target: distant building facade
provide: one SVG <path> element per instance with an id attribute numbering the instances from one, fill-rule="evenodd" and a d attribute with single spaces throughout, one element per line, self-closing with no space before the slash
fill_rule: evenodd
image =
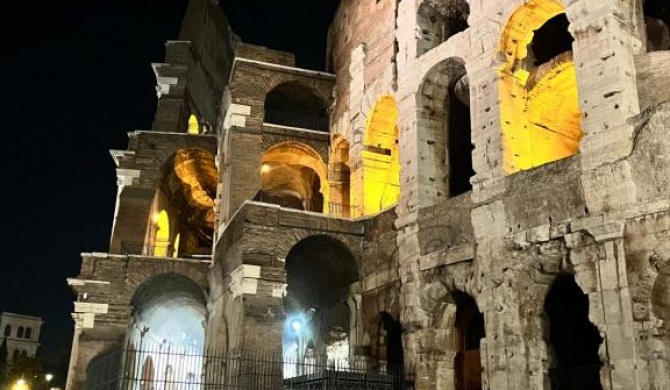
<path id="1" fill-rule="evenodd" d="M 43 321 L 41 317 L 30 316 L 7 312 L 2 312 L 0 315 L 0 330 L 2 338 L 7 340 L 8 356 L 12 361 L 21 355 L 25 355 L 29 357 L 35 357 L 39 346 L 41 345 L 39 341 Z"/>

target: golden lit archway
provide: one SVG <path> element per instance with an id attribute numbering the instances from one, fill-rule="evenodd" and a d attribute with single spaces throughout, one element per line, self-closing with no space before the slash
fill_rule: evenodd
<path id="1" fill-rule="evenodd" d="M 529 169 L 577 154 L 582 136 L 581 121 L 575 66 L 570 45 L 571 40 L 555 48 L 561 53 L 553 53 L 539 45 L 533 46 L 539 34 L 551 43 L 551 35 L 569 35 L 563 5 L 555 0 L 533 0 L 518 8 L 509 19 L 501 37 L 500 50 L 505 56 L 505 63 L 499 68 L 500 82 L 499 90 L 503 144 L 503 170 L 508 174 Z M 565 26 L 558 26 L 564 20 Z M 556 32 L 561 27 L 565 30 Z M 547 53 L 552 53 L 546 60 Z"/>
<path id="2" fill-rule="evenodd" d="M 170 224 L 168 215 L 166 211 L 162 210 L 153 217 L 153 222 L 154 222 L 156 231 L 155 236 L 155 241 L 153 251 L 153 256 L 158 257 L 164 257 L 168 256 L 168 249 L 170 242 Z"/>
<path id="3" fill-rule="evenodd" d="M 364 148 L 362 152 L 363 166 L 363 183 L 364 191 L 363 214 L 367 215 L 375 213 L 394 205 L 398 202 L 400 194 L 400 164 L 398 140 L 398 128 L 397 124 L 399 113 L 394 96 L 387 95 L 378 99 L 367 116 L 364 137 Z"/>
<path id="4" fill-rule="evenodd" d="M 260 170 L 261 178 L 261 189 L 258 200 L 281 205 L 287 207 L 319 212 L 328 212 L 329 187 L 328 180 L 328 170 L 320 155 L 312 148 L 307 145 L 297 142 L 285 142 L 273 146 L 262 157 L 262 165 Z"/>

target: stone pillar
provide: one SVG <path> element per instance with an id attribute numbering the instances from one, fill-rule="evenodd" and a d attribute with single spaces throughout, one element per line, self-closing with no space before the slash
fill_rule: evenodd
<path id="1" fill-rule="evenodd" d="M 351 79 L 349 87 L 350 88 L 349 99 L 350 121 L 349 126 L 353 129 L 350 150 L 350 205 L 355 207 L 356 209 L 354 217 L 362 216 L 363 212 L 364 200 L 364 171 L 362 155 L 364 147 L 363 146 L 366 118 L 367 113 L 363 111 L 363 104 L 365 89 L 365 82 L 364 78 L 365 70 L 365 60 L 366 56 L 365 45 L 360 45 L 352 51 L 349 71 Z"/>
<path id="2" fill-rule="evenodd" d="M 247 128 L 234 127 L 229 130 L 230 134 L 222 152 L 224 165 L 218 168 L 222 170 L 223 184 L 221 199 L 221 223 L 226 223 L 246 200 L 252 200 L 261 189 L 261 174 L 263 153 L 262 148 L 262 135 L 260 130 Z"/>
<path id="3" fill-rule="evenodd" d="M 232 272 L 228 278 L 229 301 L 234 301 L 241 297 L 241 303 L 234 306 L 235 313 L 228 313 L 232 320 L 230 334 L 238 335 L 239 339 L 232 340 L 231 348 L 244 350 L 273 352 L 281 354 L 283 337 L 285 315 L 283 301 L 286 286 L 284 270 L 265 266 L 243 264 Z"/>
<path id="4" fill-rule="evenodd" d="M 571 33 L 575 38 L 573 45 L 573 55 L 576 68 L 584 136 L 580 144 L 581 161 L 584 172 L 582 179 L 590 212 L 600 212 L 634 201 L 634 188 L 621 184 L 631 180 L 630 168 L 627 163 L 617 163 L 631 153 L 634 142 L 634 125 L 627 120 L 640 112 L 634 59 L 640 38 L 636 26 L 637 22 L 634 17 L 635 2 L 573 0 L 567 7 Z"/>
<path id="5" fill-rule="evenodd" d="M 624 229 L 623 223 L 596 223 L 587 227 L 592 239 L 580 232 L 573 233 L 566 236 L 566 241 L 571 251 L 571 261 L 574 267 L 577 282 L 589 298 L 590 306 L 589 315 L 591 320 L 599 329 L 604 340 L 600 352 L 604 365 L 601 371 L 601 382 L 604 390 L 633 390 L 642 388 L 636 371 L 637 359 L 635 340 L 635 327 L 631 295 L 629 288 L 623 237 Z"/>
<path id="6" fill-rule="evenodd" d="M 481 203 L 500 195 L 504 191 L 503 150 L 503 142 L 500 112 L 500 94 L 499 90 L 500 78 L 497 71 L 498 65 L 494 60 L 495 54 L 498 50 L 498 43 L 501 25 L 492 20 L 485 20 L 470 30 L 473 44 L 473 50 L 470 58 L 466 58 L 466 67 L 470 82 L 471 122 L 473 150 L 473 168 L 476 174 L 471 180 L 473 187 L 473 202 Z M 485 44 L 483 50 L 478 52 L 474 50 L 474 42 Z"/>
<path id="7" fill-rule="evenodd" d="M 142 254 L 144 244 L 147 238 L 147 229 L 150 223 L 152 206 L 156 193 L 156 188 L 145 187 L 136 185 L 127 185 L 119 184 L 119 190 L 110 246 L 110 253 L 117 254 L 128 252 L 132 254 Z"/>
<path id="8" fill-rule="evenodd" d="M 188 121 L 192 111 L 187 100 L 189 96 L 187 85 L 187 79 L 194 60 L 190 42 L 173 42 L 168 42 L 166 59 L 168 63 L 152 64 L 157 79 L 158 105 L 153 124 L 152 130 L 163 132 L 175 132 L 186 133 L 188 125 Z"/>

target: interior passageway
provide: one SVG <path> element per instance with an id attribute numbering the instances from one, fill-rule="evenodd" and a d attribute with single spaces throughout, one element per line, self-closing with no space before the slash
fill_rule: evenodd
<path id="1" fill-rule="evenodd" d="M 599 355 L 599 347 L 603 341 L 596 326 L 589 321 L 589 299 L 578 286 L 573 275 L 560 275 L 553 284 L 545 299 L 544 306 L 548 321 L 547 341 L 550 345 L 553 359 L 550 371 L 550 377 L 553 388 L 564 390 L 600 390 L 600 369 L 602 365 Z"/>
<path id="2" fill-rule="evenodd" d="M 456 390 L 482 390 L 482 382 L 481 378 L 482 372 L 480 348 L 481 339 L 485 337 L 484 318 L 473 298 L 467 294 L 460 292 L 454 292 L 453 297 L 457 307 L 455 326 L 456 342 L 455 375 L 455 386 Z"/>
<path id="3" fill-rule="evenodd" d="M 304 238 L 292 248 L 286 259 L 287 293 L 284 306 L 287 314 L 283 341 L 285 358 L 291 362 L 304 363 L 307 355 L 327 355 L 331 359 L 337 359 L 337 366 L 348 365 L 350 333 L 350 311 L 347 301 L 350 296 L 350 286 L 359 280 L 359 275 L 357 262 L 347 247 L 337 239 L 323 235 Z M 286 375 L 299 374 L 300 365 L 285 367 Z"/>

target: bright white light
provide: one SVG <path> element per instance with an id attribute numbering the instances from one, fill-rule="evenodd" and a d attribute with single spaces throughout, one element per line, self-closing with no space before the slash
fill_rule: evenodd
<path id="1" fill-rule="evenodd" d="M 296 319 L 297 320 L 293 320 L 291 324 L 291 327 L 295 333 L 299 333 L 302 328 L 302 323 L 300 320 Z"/>
<path id="2" fill-rule="evenodd" d="M 45 377 L 46 381 L 49 382 L 55 377 L 53 375 L 49 373 L 50 374 L 46 374 Z"/>

